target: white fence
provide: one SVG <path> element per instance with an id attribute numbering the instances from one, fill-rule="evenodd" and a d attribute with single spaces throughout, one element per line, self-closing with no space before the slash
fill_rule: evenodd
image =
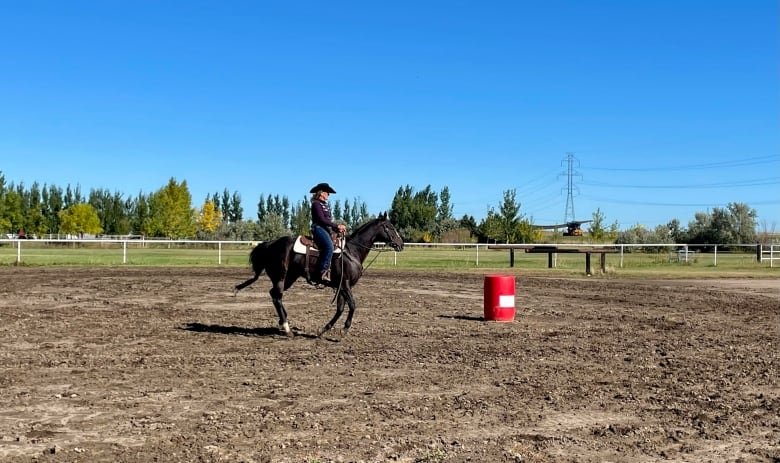
<path id="1" fill-rule="evenodd" d="M 176 262 L 177 254 L 186 254 L 180 250 L 186 249 L 200 254 L 198 264 L 212 265 L 225 263 L 226 255 L 233 262 L 247 263 L 249 250 L 258 242 L 248 241 L 155 240 L 118 238 L 114 239 L 0 239 L 0 263 L 12 261 L 18 264 L 36 259 L 45 263 L 45 254 L 74 255 L 80 252 L 86 257 L 78 262 L 97 263 L 119 263 L 126 264 L 131 261 L 130 257 L 139 256 L 156 252 Z M 734 254 L 734 250 L 755 262 L 768 262 L 770 267 L 774 267 L 774 262 L 780 260 L 780 245 L 761 246 L 757 245 L 718 245 L 660 244 L 624 244 L 620 245 L 588 244 L 557 244 L 561 248 L 571 247 L 584 248 L 590 246 L 600 248 L 610 247 L 615 249 L 615 255 L 619 257 L 619 267 L 623 269 L 626 256 L 635 253 L 651 253 L 656 256 L 668 256 L 668 261 L 688 264 L 708 262 L 717 267 L 719 258 L 724 255 L 724 248 L 731 250 L 728 254 Z M 498 255 L 503 256 L 502 251 L 487 251 L 488 244 L 464 243 L 406 243 L 408 249 L 450 250 L 464 256 L 460 261 L 465 266 L 479 267 L 484 256 L 491 256 L 488 265 L 496 264 Z M 398 266 L 399 255 L 393 251 L 392 259 L 384 259 L 385 265 Z M 89 256 L 98 254 L 111 256 L 101 261 L 91 260 Z"/>
<path id="2" fill-rule="evenodd" d="M 774 267 L 774 261 L 776 260 L 780 261 L 780 245 L 769 245 L 767 250 L 762 246 L 758 248 L 758 252 L 760 252 L 760 259 L 763 263 L 763 261 L 768 261 L 770 267 Z"/>
<path id="3" fill-rule="evenodd" d="M 246 250 L 250 249 L 258 242 L 248 241 L 217 241 L 195 240 L 159 240 L 137 239 L 80 239 L 74 238 L 72 239 L 0 239 L 0 245 L 10 243 L 14 246 L 16 253 L 16 264 L 23 263 L 24 248 L 33 249 L 44 246 L 60 245 L 65 253 L 68 245 L 84 245 L 89 246 L 93 249 L 108 249 L 115 248 L 121 250 L 121 264 L 128 264 L 128 249 L 168 248 L 169 249 L 203 247 L 216 250 L 216 264 L 223 264 L 223 249 L 227 247 L 236 248 L 242 247 Z"/>

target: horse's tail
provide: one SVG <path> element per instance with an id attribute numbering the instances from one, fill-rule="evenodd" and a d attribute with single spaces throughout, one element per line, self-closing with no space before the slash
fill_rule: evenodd
<path id="1" fill-rule="evenodd" d="M 249 259 L 255 275 L 242 283 L 235 286 L 234 290 L 234 294 L 257 281 L 265 269 L 264 255 L 270 241 L 267 241 L 257 244 L 250 253 Z"/>

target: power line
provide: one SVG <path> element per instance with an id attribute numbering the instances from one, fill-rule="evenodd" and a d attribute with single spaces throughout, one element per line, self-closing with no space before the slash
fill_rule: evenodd
<path id="1" fill-rule="evenodd" d="M 769 185 L 775 185 L 780 184 L 780 177 L 769 177 L 767 178 L 742 180 L 740 181 L 700 184 L 666 185 L 640 185 L 614 184 L 603 182 L 583 182 L 584 185 L 599 187 L 621 188 L 644 189 L 702 189 L 713 188 L 736 187 L 762 186 Z"/>
<path id="2" fill-rule="evenodd" d="M 671 203 L 649 202 L 623 200 L 619 200 L 611 198 L 602 198 L 586 196 L 582 197 L 594 201 L 607 203 L 633 205 L 646 206 L 680 207 L 714 207 L 723 206 L 727 204 L 722 202 L 714 203 Z M 767 205 L 780 204 L 780 200 L 768 200 L 764 201 L 751 201 L 749 205 Z"/>
<path id="3" fill-rule="evenodd" d="M 771 164 L 780 162 L 780 156 L 776 155 L 765 156 L 711 163 L 696 164 L 676 166 L 650 167 L 638 168 L 604 167 L 589 167 L 585 170 L 611 171 L 614 172 L 641 172 L 664 171 L 686 170 L 697 169 L 707 169 L 726 168 L 748 166 L 764 164 Z"/>

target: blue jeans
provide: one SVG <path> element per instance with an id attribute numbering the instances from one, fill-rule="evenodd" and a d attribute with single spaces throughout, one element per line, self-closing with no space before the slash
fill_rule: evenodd
<path id="1" fill-rule="evenodd" d="M 319 249 L 320 255 L 318 263 L 318 272 L 321 273 L 330 268 L 331 261 L 333 253 L 333 244 L 329 232 L 324 228 L 315 224 L 312 228 L 313 238 Z"/>

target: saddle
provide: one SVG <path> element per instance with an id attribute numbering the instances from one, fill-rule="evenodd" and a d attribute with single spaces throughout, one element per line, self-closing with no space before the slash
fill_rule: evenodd
<path id="1" fill-rule="evenodd" d="M 296 239 L 293 246 L 293 253 L 305 255 L 305 275 L 307 282 L 314 284 L 311 279 L 310 274 L 310 268 L 313 264 L 311 261 L 310 257 L 314 257 L 314 264 L 319 256 L 319 250 L 313 238 L 309 236 L 299 235 Z M 334 246 L 333 255 L 335 257 L 341 254 L 345 244 L 345 237 L 340 236 L 336 233 L 331 233 L 330 236 Z"/>
<path id="2" fill-rule="evenodd" d="M 299 235 L 294 243 L 293 250 L 295 253 L 307 255 L 318 256 L 319 254 L 319 250 L 313 238 L 309 236 Z M 341 237 L 337 234 L 334 233 L 330 235 L 334 246 L 334 254 L 341 253 L 345 243 L 345 238 Z"/>

